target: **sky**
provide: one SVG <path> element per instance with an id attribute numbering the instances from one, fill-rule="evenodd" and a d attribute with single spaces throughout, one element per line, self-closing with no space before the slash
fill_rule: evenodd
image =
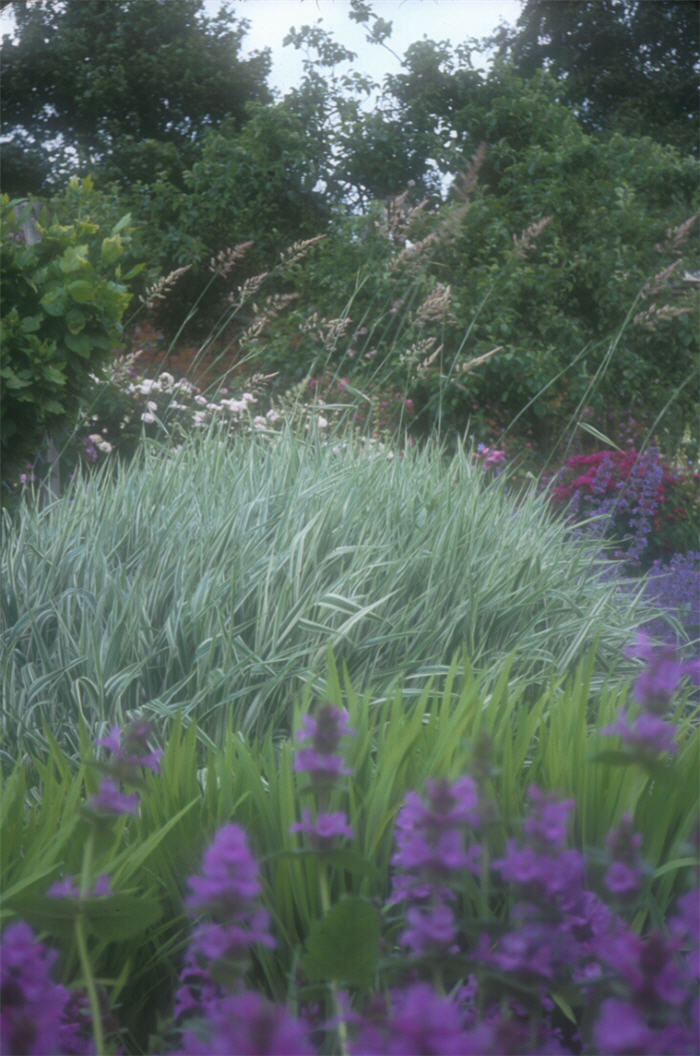
<path id="1" fill-rule="evenodd" d="M 273 63 L 269 85 L 283 94 L 298 83 L 302 75 L 303 53 L 290 45 L 283 47 L 282 42 L 290 28 L 316 24 L 321 19 L 321 26 L 332 34 L 335 40 L 357 54 L 355 68 L 380 83 L 386 74 L 400 72 L 400 62 L 385 47 L 365 42 L 366 28 L 348 19 L 350 0 L 238 0 L 235 9 L 237 16 L 250 20 L 250 27 L 244 41 L 244 53 L 271 47 Z M 401 58 L 410 44 L 425 37 L 437 41 L 446 40 L 456 45 L 471 37 L 481 38 L 493 31 L 501 21 L 514 25 L 523 7 L 519 0 L 371 0 L 371 6 L 378 16 L 392 23 L 392 34 L 386 43 Z M 213 15 L 218 9 L 220 0 L 205 0 L 205 6 Z M 341 65 L 338 72 L 347 72 Z"/>
<path id="2" fill-rule="evenodd" d="M 380 83 L 386 74 L 400 72 L 400 62 L 386 48 L 365 42 L 365 28 L 348 19 L 350 0 L 233 0 L 232 6 L 237 17 L 249 20 L 250 27 L 243 42 L 243 54 L 271 47 L 273 64 L 269 84 L 272 89 L 283 95 L 301 80 L 303 53 L 290 46 L 283 47 L 282 42 L 290 28 L 316 24 L 322 18 L 322 28 L 330 31 L 337 42 L 357 53 L 355 68 Z M 393 24 L 392 34 L 386 43 L 401 57 L 410 44 L 425 37 L 437 41 L 445 39 L 457 45 L 470 37 L 480 38 L 489 34 L 502 21 L 512 24 L 517 20 L 522 6 L 519 0 L 370 0 L 377 15 Z M 13 31 L 12 9 L 5 9 L 0 16 L 0 35 Z M 221 5 L 220 0 L 204 0 L 207 14 L 214 17 Z M 343 73 L 348 71 L 342 66 L 337 71 Z"/>

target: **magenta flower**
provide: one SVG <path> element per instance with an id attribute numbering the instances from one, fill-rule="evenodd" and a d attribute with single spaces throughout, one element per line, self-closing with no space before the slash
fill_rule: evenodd
<path id="1" fill-rule="evenodd" d="M 418 956 L 433 952 L 439 953 L 451 949 L 456 950 L 457 929 L 454 914 L 451 908 L 442 901 L 434 905 L 417 906 L 409 907 L 406 913 L 406 919 L 408 926 L 401 935 L 400 942 Z"/>
<path id="2" fill-rule="evenodd" d="M 270 1004 L 258 993 L 246 991 L 210 1002 L 205 1009 L 205 1018 L 194 1023 L 184 1031 L 182 1047 L 177 1056 L 232 1056 L 239 1053 L 248 1056 L 314 1056 L 304 1025 L 285 1010 L 284 1006 Z"/>
<path id="3" fill-rule="evenodd" d="M 640 1056 L 651 1051 L 649 1047 L 652 1037 L 642 1015 L 638 1009 L 624 1001 L 611 997 L 602 1004 L 594 1030 L 594 1034 L 597 1050 L 603 1053 L 628 1054 L 632 1056 Z"/>
<path id="4" fill-rule="evenodd" d="M 140 767 L 148 768 L 156 774 L 160 773 L 160 760 L 164 754 L 162 749 L 148 751 L 147 742 L 153 731 L 152 725 L 144 720 L 134 720 L 123 731 L 117 726 L 113 726 L 108 736 L 97 741 L 98 746 L 106 747 L 112 754 L 107 766 L 111 773 L 124 779 L 134 776 Z"/>
<path id="5" fill-rule="evenodd" d="M 117 815 L 128 813 L 133 815 L 137 813 L 139 798 L 137 794 L 131 795 L 122 793 L 111 778 L 104 778 L 101 782 L 99 792 L 88 801 L 87 805 L 90 810 L 99 815 Z"/>
<path id="6" fill-rule="evenodd" d="M 648 636 L 643 632 L 638 632 L 636 644 L 625 650 L 628 656 L 646 660 L 647 668 L 635 682 L 634 693 L 637 700 L 648 710 L 664 712 L 686 672 L 686 666 L 678 660 L 676 649 L 671 645 L 653 646 Z"/>
<path id="7" fill-rule="evenodd" d="M 309 809 L 305 808 L 302 813 L 302 821 L 294 824 L 290 827 L 290 832 L 300 832 L 309 834 L 311 845 L 322 850 L 330 849 L 341 838 L 353 839 L 354 835 L 353 829 L 348 823 L 346 815 L 342 812 L 330 813 L 322 813 L 314 820 Z"/>
<path id="8" fill-rule="evenodd" d="M 80 888 L 76 881 L 68 874 L 64 879 L 53 884 L 49 889 L 47 893 L 48 897 L 63 898 L 80 898 Z M 101 874 L 97 879 L 92 889 L 87 892 L 85 897 L 111 897 L 113 894 L 109 877 L 105 874 Z"/>
<path id="9" fill-rule="evenodd" d="M 25 1053 L 40 1056 L 51 1056 L 57 1052 L 57 1046 L 69 997 L 68 989 L 52 981 L 51 973 L 58 954 L 37 941 L 31 927 L 22 921 L 6 927 L 0 947 L 0 1051 L 9 1054 Z"/>
<path id="10" fill-rule="evenodd" d="M 241 827 L 235 824 L 228 824 L 220 829 L 204 854 L 201 876 L 191 876 L 188 881 L 192 893 L 185 902 L 190 909 L 203 910 L 225 919 L 242 911 L 248 911 L 262 889 L 258 874 L 258 864 L 250 850 L 246 833 Z"/>
<path id="11" fill-rule="evenodd" d="M 548 848 L 561 848 L 566 844 L 569 816 L 575 805 L 574 799 L 558 800 L 546 795 L 533 785 L 528 790 L 528 795 L 533 806 L 523 825 L 524 831 L 534 842 Z"/>
<path id="12" fill-rule="evenodd" d="M 189 953 L 195 960 L 198 955 L 208 962 L 226 960 L 229 964 L 242 961 L 247 955 L 251 945 L 258 944 L 274 948 L 275 942 L 270 933 L 270 917 L 266 910 L 258 906 L 257 899 L 262 890 L 256 861 L 249 848 L 245 831 L 234 823 L 221 828 L 206 851 L 203 860 L 202 875 L 190 877 L 188 881 L 192 894 L 185 900 L 189 911 L 203 911 L 214 919 L 201 923 L 193 931 Z"/>
<path id="13" fill-rule="evenodd" d="M 642 835 L 633 831 L 631 815 L 625 814 L 617 827 L 609 833 L 606 842 L 613 860 L 605 876 L 604 881 L 609 890 L 614 894 L 622 896 L 630 895 L 637 891 L 641 885 L 641 873 L 639 855 L 642 842 Z"/>
<path id="14" fill-rule="evenodd" d="M 644 758 L 659 756 L 665 752 L 673 755 L 677 754 L 678 750 L 675 740 L 677 731 L 675 726 L 648 712 L 641 713 L 632 725 L 628 722 L 626 711 L 623 709 L 617 721 L 610 726 L 604 728 L 601 732 L 604 736 L 619 735 L 625 744 L 629 745 L 634 751 Z"/>
<path id="15" fill-rule="evenodd" d="M 314 784 L 329 785 L 335 783 L 338 777 L 352 774 L 352 769 L 346 767 L 342 756 L 334 754 L 343 736 L 355 733 L 348 726 L 348 716 L 346 712 L 329 704 L 325 704 L 316 710 L 315 716 L 304 715 L 302 719 L 302 727 L 297 734 L 298 741 L 310 741 L 310 747 L 297 751 L 294 768 L 296 772 L 309 772 Z"/>

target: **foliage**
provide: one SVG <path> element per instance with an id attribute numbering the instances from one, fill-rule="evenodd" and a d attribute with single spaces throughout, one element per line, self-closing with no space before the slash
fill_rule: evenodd
<path id="1" fill-rule="evenodd" d="M 43 0 L 38 3 L 12 3 L 17 26 L 16 39 L 2 38 L 3 87 L 2 100 L 3 126 L 21 165 L 24 151 L 41 155 L 47 187 L 55 187 L 78 167 L 81 175 L 97 166 L 125 183 L 144 176 L 150 166 L 173 165 L 181 169 L 192 162 L 202 133 L 225 118 L 237 128 L 245 122 L 245 106 L 248 101 L 268 101 L 270 97 L 265 81 L 271 64 L 267 51 L 244 59 L 239 55 L 248 22 L 235 20 L 225 4 L 215 18 L 206 17 L 202 0 L 171 0 L 166 4 L 145 0 L 108 0 L 86 4 L 79 0 L 59 4 Z M 27 194 L 21 170 L 3 165 L 4 190 L 17 194 Z"/>
<path id="2" fill-rule="evenodd" d="M 697 66 L 700 59 L 700 37 L 697 3 L 648 3 L 641 0 L 586 0 L 563 4 L 554 0 L 526 0 L 515 27 L 500 27 L 489 41 L 498 46 L 498 55 L 507 57 L 525 78 L 545 67 L 558 81 L 564 102 L 576 111 L 584 127 L 594 133 L 619 131 L 627 135 L 642 135 L 689 153 L 697 153 Z"/>
<path id="3" fill-rule="evenodd" d="M 28 245 L 19 229 L 22 214 L 30 209 L 5 197 L 2 203 L 3 233 L 1 275 L 4 295 L 2 322 L 2 452 L 5 473 L 25 457 L 34 455 L 43 437 L 71 423 L 96 369 L 108 358 L 119 338 L 121 320 L 131 298 L 126 285 L 139 269 L 122 274 L 120 262 L 129 238 L 129 215 L 122 217 L 107 234 L 84 216 L 71 225 L 56 223 L 45 209 L 39 225 L 40 240 Z"/>
<path id="4" fill-rule="evenodd" d="M 554 670 L 534 707 L 507 663 L 494 685 L 475 675 L 464 659 L 418 696 L 396 691 L 386 699 L 358 695 L 332 665 L 311 717 L 311 686 L 295 710 L 295 726 L 307 749 L 268 736 L 251 744 L 232 727 L 203 759 L 196 728 L 174 723 L 161 760 L 157 752 L 126 754 L 130 728 L 145 736 L 149 725 L 138 719 L 124 732 L 101 730 L 97 764 L 83 729 L 80 767 L 50 741 L 48 758 L 24 758 L 5 776 L 3 802 L 3 884 L 4 921 L 27 920 L 63 953 L 59 968 L 63 982 L 80 987 L 98 979 L 107 1005 L 119 1004 L 124 1041 L 139 1051 L 171 1051 L 171 997 L 182 965 L 175 1011 L 204 1005 L 222 983 L 260 990 L 298 1010 L 316 1005 L 319 1026 L 338 997 L 333 981 L 351 983 L 347 999 L 360 1014 L 367 992 L 406 986 L 406 971 L 440 977 L 449 993 L 455 977 L 475 972 L 485 995 L 512 996 L 538 1007 L 543 986 L 586 1022 L 585 1003 L 563 973 L 535 981 L 516 958 L 510 966 L 490 964 L 478 936 L 488 934 L 493 952 L 524 933 L 514 905 L 525 893 L 504 863 L 534 835 L 548 836 L 530 860 L 530 884 L 562 884 L 571 898 L 580 886 L 570 867 L 588 853 L 587 890 L 609 927 L 588 936 L 602 947 L 585 946 L 587 959 L 616 951 L 615 965 L 640 930 L 660 929 L 670 919 L 694 861 L 690 844 L 696 807 L 692 781 L 697 757 L 697 730 L 685 691 L 671 705 L 677 754 L 602 760 L 612 721 L 629 694 L 626 684 L 607 684 L 591 725 L 588 708 L 594 660 L 590 656 L 566 682 Z M 462 863 L 453 840 L 440 885 L 452 887 L 459 934 L 452 949 L 413 950 L 400 904 L 397 874 L 416 871 L 408 859 L 422 844 L 406 842 L 427 780 L 428 792 L 460 786 L 460 808 L 443 821 L 452 828 L 463 827 L 467 807 L 474 862 L 483 857 L 476 871 Z M 139 810 L 97 820 L 90 806 L 101 774 L 117 770 L 141 791 Z M 351 846 L 332 839 L 321 846 L 294 831 L 307 803 L 345 815 L 352 831 Z M 320 737 L 321 716 L 348 707 L 341 756 L 332 756 L 339 738 Z M 347 960 L 338 961 L 350 914 L 355 937 L 364 936 L 349 979 Z M 206 953 L 218 932 L 228 930 L 228 961 Z M 576 799 L 570 849 L 565 851 L 566 817 Z M 114 928 L 114 914 L 129 907 L 128 930 Z M 551 925 L 562 891 L 549 895 L 547 919 Z M 559 948 L 546 929 L 543 938 L 554 962 Z M 626 850 L 619 837 L 626 828 L 638 835 Z M 183 909 L 188 875 L 191 938 Z M 86 925 L 85 958 L 77 941 L 79 923 Z M 84 896 L 71 895 L 71 877 L 80 878 Z M 684 671 L 663 680 L 669 696 Z M 649 709 L 641 675 L 634 694 Z M 610 996 L 606 972 L 596 1001 Z M 385 937 L 381 955 L 375 936 L 379 920 Z M 620 917 L 634 923 L 629 933 L 620 931 Z M 91 893 L 96 877 L 104 878 L 99 894 Z M 264 937 L 272 930 L 277 944 L 272 950 Z M 138 765 L 157 771 L 137 778 Z M 613 947 L 603 947 L 603 936 L 613 933 Z M 618 844 L 604 839 L 612 829 L 618 833 Z M 624 864 L 627 889 L 618 881 Z"/>
<path id="5" fill-rule="evenodd" d="M 700 527 L 700 474 L 689 470 L 675 470 L 663 462 L 657 449 L 651 447 L 642 453 L 635 450 L 602 450 L 592 454 L 572 456 L 555 476 L 552 498 L 555 504 L 566 504 L 568 516 L 577 521 L 600 517 L 588 530 L 599 536 L 613 538 L 620 548 L 616 554 L 631 565 L 647 568 L 656 560 L 667 560 L 674 554 L 685 554 L 697 540 Z"/>
<path id="6" fill-rule="evenodd" d="M 6 517 L 2 592 L 3 690 L 7 731 L 20 744 L 40 729 L 39 716 L 50 716 L 57 737 L 72 742 L 76 707 L 93 724 L 146 705 L 160 716 L 178 710 L 215 740 L 231 718 L 244 732 L 289 728 L 290 691 L 321 674 L 329 646 L 359 686 L 386 687 L 402 677 L 418 686 L 463 647 L 478 670 L 493 667 L 515 650 L 518 670 L 533 678 L 556 659 L 564 672 L 601 636 L 598 677 L 618 666 L 619 653 L 636 622 L 636 602 L 621 598 L 596 575 L 601 566 L 583 541 L 568 538 L 567 526 L 551 518 L 535 493 L 515 503 L 504 486 L 507 477 L 491 478 L 462 450 L 449 460 L 435 447 L 394 452 L 322 437 L 321 422 L 304 437 L 252 435 L 227 444 L 215 429 L 175 450 L 148 448 L 115 475 L 98 470 L 45 509 L 27 494 L 13 521 Z"/>

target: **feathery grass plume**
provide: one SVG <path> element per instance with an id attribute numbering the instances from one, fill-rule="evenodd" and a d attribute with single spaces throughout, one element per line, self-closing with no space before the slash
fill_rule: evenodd
<path id="1" fill-rule="evenodd" d="M 256 295 L 269 273 L 268 271 L 249 277 L 244 283 L 228 296 L 227 300 L 229 304 L 239 307 Z"/>
<path id="2" fill-rule="evenodd" d="M 475 367 L 479 366 L 488 360 L 494 355 L 503 350 L 504 346 L 498 346 L 493 349 L 462 364 L 457 365 L 455 369 L 455 373 L 466 374 L 470 373 Z"/>
<path id="3" fill-rule="evenodd" d="M 683 263 L 683 259 L 679 258 L 655 274 L 643 287 L 641 293 L 641 297 L 650 297 L 658 295 L 660 292 L 669 286 L 669 280 Z"/>
<path id="4" fill-rule="evenodd" d="M 452 294 L 452 286 L 438 283 L 416 310 L 413 319 L 414 325 L 420 329 L 432 323 L 455 324 L 456 320 L 454 314 L 450 309 Z"/>
<path id="5" fill-rule="evenodd" d="M 457 177 L 453 186 L 456 195 L 462 203 L 448 213 L 436 229 L 419 241 L 405 247 L 389 265 L 389 272 L 406 268 L 410 272 L 417 272 L 419 262 L 427 255 L 433 246 L 454 234 L 459 224 L 471 206 L 469 197 L 476 183 L 477 177 L 486 155 L 486 143 L 482 141 L 464 173 Z"/>
<path id="6" fill-rule="evenodd" d="M 681 245 L 687 240 L 691 229 L 698 217 L 697 213 L 675 227 L 667 229 L 664 240 L 654 246 L 658 253 L 675 253 Z"/>
<path id="7" fill-rule="evenodd" d="M 658 324 L 695 311 L 692 305 L 683 306 L 681 305 L 666 305 L 658 306 L 654 303 L 646 310 L 634 316 L 633 320 L 634 324 L 641 326 L 650 331 L 655 331 Z"/>
<path id="8" fill-rule="evenodd" d="M 413 207 L 407 204 L 409 189 L 394 198 L 390 198 L 385 207 L 385 220 L 387 236 L 397 242 L 403 242 L 416 218 L 428 204 L 428 199 L 425 199 Z M 383 226 L 379 221 L 379 226 Z"/>
<path id="9" fill-rule="evenodd" d="M 189 270 L 193 266 L 190 264 L 174 270 L 160 279 L 147 289 L 144 296 L 140 296 L 139 299 L 146 309 L 150 309 L 154 308 L 157 302 L 164 301 L 179 278 Z"/>
<path id="10" fill-rule="evenodd" d="M 332 349 L 340 338 L 344 335 L 353 321 L 348 317 L 330 319 L 320 316 L 316 310 L 303 321 L 300 328 L 302 332 L 312 335 L 327 349 Z"/>
<path id="11" fill-rule="evenodd" d="M 513 235 L 512 238 L 515 250 L 516 257 L 524 257 L 528 251 L 532 247 L 539 236 L 554 218 L 550 215 L 530 225 L 522 232 L 520 236 Z"/>
<path id="12" fill-rule="evenodd" d="M 308 239 L 295 242 L 280 254 L 280 262 L 278 266 L 281 269 L 287 268 L 299 262 L 308 252 L 308 251 L 327 237 L 324 235 L 319 235 Z"/>
<path id="13" fill-rule="evenodd" d="M 224 278 L 228 275 L 237 262 L 241 260 L 245 255 L 248 249 L 254 245 L 254 241 L 246 241 L 235 246 L 224 249 L 210 259 L 208 267 L 210 272 Z"/>
<path id="14" fill-rule="evenodd" d="M 299 294 L 295 292 L 287 294 L 274 294 L 267 297 L 261 308 L 254 304 L 253 309 L 254 319 L 238 338 L 238 344 L 243 345 L 258 338 L 271 322 L 276 317 L 298 298 Z"/>

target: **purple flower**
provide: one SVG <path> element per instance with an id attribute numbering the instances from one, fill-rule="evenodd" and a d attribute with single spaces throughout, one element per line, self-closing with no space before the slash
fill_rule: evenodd
<path id="1" fill-rule="evenodd" d="M 106 747 L 112 754 L 108 764 L 110 772 L 124 779 L 134 776 L 139 767 L 145 767 L 157 774 L 160 773 L 160 760 L 163 755 L 162 749 L 148 751 L 147 742 L 153 731 L 152 725 L 144 720 L 134 720 L 123 731 L 117 726 L 113 726 L 108 736 L 97 741 L 98 746 Z"/>
<path id="2" fill-rule="evenodd" d="M 349 728 L 349 718 L 346 711 L 336 708 L 329 704 L 324 704 L 319 708 L 314 716 L 307 714 L 302 717 L 302 728 L 296 733 L 299 741 L 311 740 L 316 751 L 325 754 L 333 753 L 344 735 L 354 735 L 355 731 Z"/>
<path id="3" fill-rule="evenodd" d="M 48 897 L 63 898 L 72 898 L 76 899 L 80 898 L 80 887 L 69 874 L 64 879 L 53 884 L 49 889 L 47 893 Z M 92 889 L 86 892 L 86 897 L 111 897 L 113 893 L 111 886 L 109 877 L 105 874 L 101 874 L 96 881 Z"/>
<path id="4" fill-rule="evenodd" d="M 129 795 L 121 792 L 113 780 L 105 778 L 101 781 L 99 793 L 90 799 L 87 805 L 90 810 L 100 815 L 117 815 L 128 813 L 133 815 L 137 813 L 139 801 L 138 795 Z"/>
<path id="5" fill-rule="evenodd" d="M 266 910 L 261 908 L 241 918 L 238 923 L 221 924 L 215 923 L 204 923 L 196 927 L 192 935 L 190 950 L 193 955 L 200 954 L 208 961 L 227 959 L 239 960 L 247 955 L 251 945 L 256 944 L 263 945 L 269 948 L 274 948 L 276 944 L 269 932 L 270 918 Z"/>
<path id="6" fill-rule="evenodd" d="M 601 732 L 603 736 L 620 735 L 621 739 L 643 758 L 654 758 L 666 752 L 673 755 L 677 754 L 678 748 L 674 742 L 677 732 L 675 726 L 648 712 L 642 713 L 631 726 L 627 719 L 627 712 L 623 709 L 617 721 L 610 726 L 604 728 Z"/>
<path id="7" fill-rule="evenodd" d="M 614 861 L 606 872 L 604 879 L 605 884 L 609 891 L 616 895 L 625 896 L 633 894 L 640 889 L 640 875 L 639 870 L 624 862 Z"/>
<path id="8" fill-rule="evenodd" d="M 597 1049 L 602 1053 L 627 1054 L 635 1056 L 650 1052 L 651 1033 L 638 1009 L 624 1001 L 611 997 L 602 1004 L 594 1030 L 594 1036 Z"/>
<path id="9" fill-rule="evenodd" d="M 638 890 L 641 884 L 641 873 L 639 861 L 639 852 L 642 842 L 641 834 L 633 832 L 631 814 L 625 814 L 617 827 L 609 833 L 606 842 L 613 860 L 605 876 L 604 881 L 609 890 L 614 894 L 624 896 L 631 894 Z"/>
<path id="10" fill-rule="evenodd" d="M 283 1006 L 270 1004 L 258 993 L 247 991 L 211 1002 L 205 1007 L 206 1018 L 190 1023 L 185 1031 L 180 1056 L 229 1056 L 236 1053 L 251 1056 L 314 1056 L 304 1025 L 289 1014 Z"/>
<path id="11" fill-rule="evenodd" d="M 228 824 L 220 829 L 204 854 L 201 876 L 191 876 L 188 881 L 192 893 L 185 902 L 190 909 L 206 911 L 219 918 L 226 920 L 243 911 L 248 911 L 262 889 L 258 874 L 258 864 L 250 850 L 246 833 L 241 827 L 235 824 Z"/>
<path id="12" fill-rule="evenodd" d="M 51 971 L 58 954 L 37 941 L 30 926 L 22 921 L 6 927 L 0 947 L 0 992 L 2 996 L 0 1007 L 0 1051 L 9 1054 L 28 1054 L 32 1056 L 54 1056 L 69 995 L 67 989 L 51 980 Z"/>
<path id="13" fill-rule="evenodd" d="M 550 848 L 560 848 L 564 846 L 567 838 L 568 822 L 569 815 L 575 806 L 573 799 L 559 801 L 542 793 L 534 784 L 528 790 L 529 797 L 533 807 L 523 826 L 525 833 L 537 844 Z"/>
<path id="14" fill-rule="evenodd" d="M 634 694 L 639 703 L 648 710 L 664 712 L 676 691 L 685 672 L 685 665 L 679 662 L 675 648 L 671 645 L 653 646 L 648 636 L 643 632 L 638 632 L 636 644 L 626 650 L 628 656 L 646 660 L 647 668 L 639 677 L 635 683 Z"/>
<path id="15" fill-rule="evenodd" d="M 382 1016 L 379 1023 L 365 1022 L 360 1027 L 349 1049 L 354 1056 L 364 1056 L 368 1053 L 381 1053 L 387 1056 L 415 1056 L 419 1053 L 430 1053 L 434 1056 L 471 1056 L 476 1053 L 484 1054 L 484 1047 L 475 1048 L 469 1035 L 464 1029 L 459 1009 L 455 1003 L 438 994 L 428 984 L 416 983 L 401 991 L 393 991 L 391 997 L 391 1014 Z"/>
<path id="16" fill-rule="evenodd" d="M 325 783 L 333 782 L 337 777 L 353 774 L 352 769 L 346 767 L 344 760 L 341 756 L 327 755 L 318 752 L 312 749 L 297 750 L 294 767 L 296 772 L 309 772 L 313 777 Z"/>
<path id="17" fill-rule="evenodd" d="M 312 846 L 321 849 L 330 849 L 339 838 L 346 837 L 350 839 L 354 837 L 353 829 L 348 823 L 346 815 L 342 812 L 330 813 L 322 813 L 313 821 L 310 810 L 305 808 L 302 814 L 302 821 L 294 824 L 290 828 L 290 832 L 303 832 L 309 835 Z"/>
<path id="18" fill-rule="evenodd" d="M 444 953 L 454 946 L 457 936 L 457 930 L 454 914 L 451 908 L 442 901 L 436 905 L 411 907 L 407 910 L 406 917 L 408 928 L 401 934 L 400 943 L 420 956 L 430 953 Z"/>
<path id="19" fill-rule="evenodd" d="M 191 956 L 199 955 L 209 962 L 223 960 L 239 962 L 246 957 L 252 944 L 261 944 L 273 949 L 276 943 L 269 932 L 270 918 L 266 910 L 257 906 L 257 899 L 261 891 L 257 862 L 250 851 L 245 831 L 235 823 L 222 827 L 204 854 L 202 876 L 191 876 L 188 881 L 192 893 L 185 902 L 189 909 L 203 911 L 214 917 L 213 921 L 201 923 L 193 932 L 190 948 Z"/>
<path id="20" fill-rule="evenodd" d="M 333 785 L 338 777 L 352 774 L 352 769 L 346 767 L 342 756 L 334 754 L 343 736 L 355 733 L 349 728 L 347 712 L 324 703 L 316 712 L 314 716 L 304 715 L 302 719 L 302 727 L 297 734 L 298 741 L 311 741 L 310 747 L 297 751 L 294 766 L 295 771 L 310 773 L 312 782 L 317 785 Z"/>

